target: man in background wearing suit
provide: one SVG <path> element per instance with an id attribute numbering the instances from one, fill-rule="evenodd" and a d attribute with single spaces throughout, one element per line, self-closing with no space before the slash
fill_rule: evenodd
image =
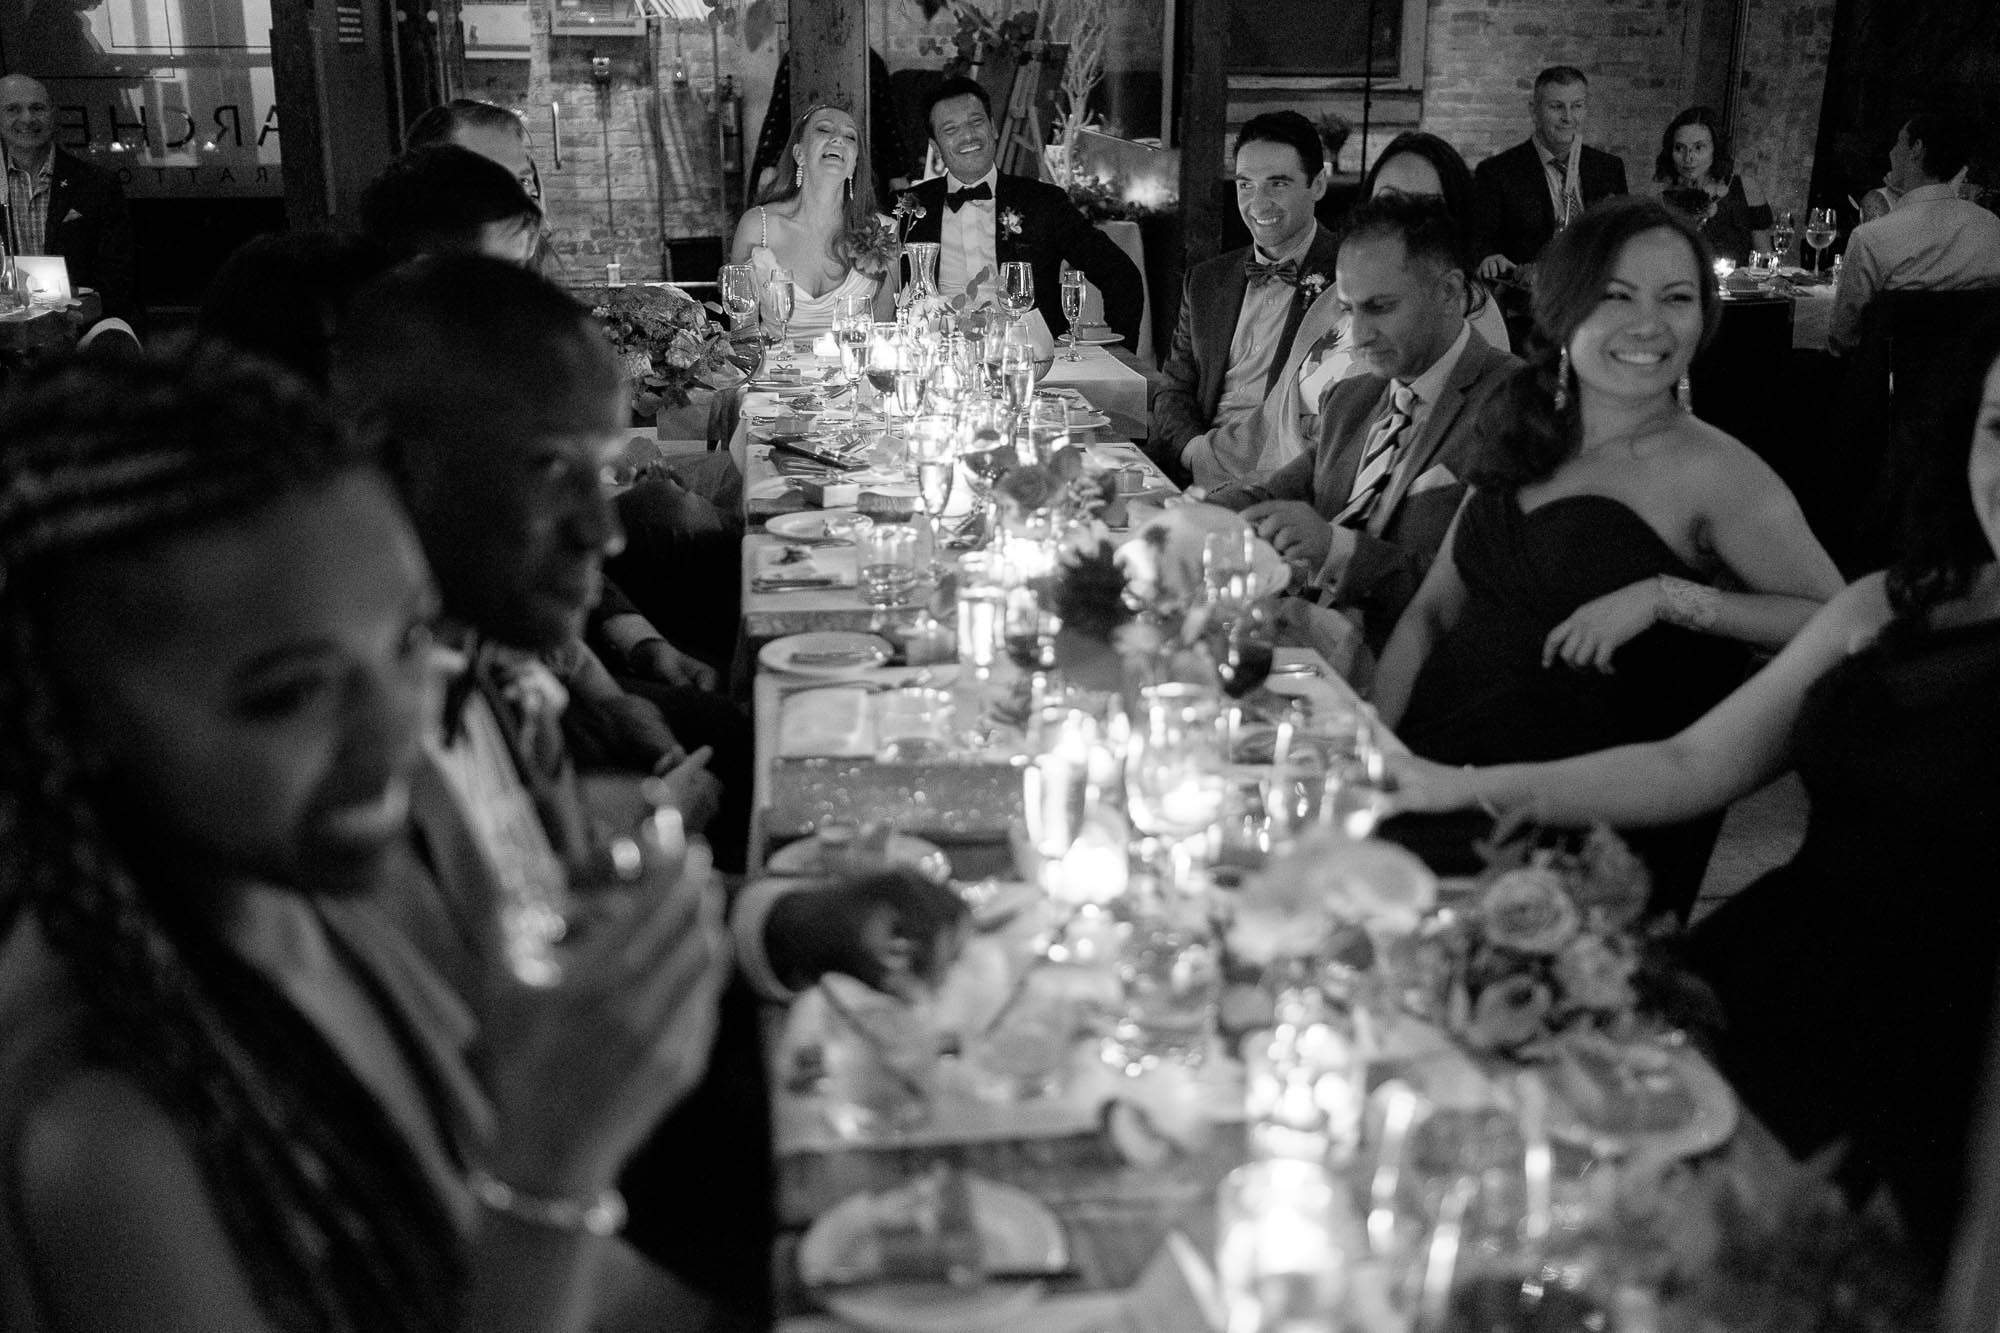
<path id="1" fill-rule="evenodd" d="M 1339 245 L 1335 296 L 1351 317 L 1355 356 L 1370 372 L 1335 384 L 1322 403 L 1316 445 L 1262 481 L 1230 486 L 1210 497 L 1214 503 L 1240 511 L 1293 567 L 1287 590 L 1316 607 L 1338 611 L 1347 623 L 1307 628 L 1315 646 L 1346 640 L 1338 665 L 1352 664 L 1355 633 L 1378 654 L 1440 547 L 1464 493 L 1463 472 L 1485 439 L 1484 401 L 1521 363 L 1487 344 L 1464 317 L 1472 256 L 1461 254 L 1452 222 L 1438 199 L 1387 193 L 1357 208 Z"/>
<path id="2" fill-rule="evenodd" d="M 60 255 L 65 259 L 73 287 L 91 287 L 99 293 L 105 315 L 132 321 L 136 316 L 134 230 L 124 192 L 113 175 L 54 146 L 55 126 L 51 97 L 44 84 L 23 74 L 0 77 L 0 165 L 4 165 L 5 193 L 0 198 L 6 251 L 13 254 Z"/>
<path id="3" fill-rule="evenodd" d="M 966 77 L 945 79 L 926 100 L 926 119 L 947 173 L 913 187 L 925 214 L 911 225 L 907 240 L 940 242 L 939 289 L 946 295 L 959 295 L 982 269 L 990 271 L 982 290 L 996 292 L 1002 262 L 1025 261 L 1033 267 L 1035 304 L 1052 336 L 1060 338 L 1070 327 L 1061 310 L 1060 271 L 1064 262 L 1083 273 L 1102 295 L 1106 323 L 1135 351 L 1144 298 L 1142 278 L 1134 262 L 1072 205 L 1062 188 L 1031 178 L 996 171 L 997 130 L 991 118 L 989 94 L 981 84 Z"/>
<path id="4" fill-rule="evenodd" d="M 1153 393 L 1148 452 L 1170 477 L 1212 488 L 1247 474 L 1261 451 L 1257 431 L 1263 400 L 1284 363 L 1306 307 L 1331 282 L 1336 250 L 1335 238 L 1316 223 L 1313 206 L 1326 190 L 1324 151 L 1316 127 L 1296 111 L 1256 115 L 1238 133 L 1234 155 L 1238 208 L 1253 237 L 1252 246 L 1229 251 L 1198 264 L 1189 272 L 1171 349 L 1162 367 L 1164 382 Z"/>
<path id="5" fill-rule="evenodd" d="M 1622 159 L 1580 143 L 1587 113 L 1588 80 L 1581 70 L 1560 64 L 1540 71 L 1534 82 L 1530 103 L 1534 127 L 1530 139 L 1481 162 L 1474 172 L 1478 232 L 1490 250 L 1478 269 L 1481 278 L 1498 278 L 1534 261 L 1551 237 L 1599 199 L 1628 193 Z"/>

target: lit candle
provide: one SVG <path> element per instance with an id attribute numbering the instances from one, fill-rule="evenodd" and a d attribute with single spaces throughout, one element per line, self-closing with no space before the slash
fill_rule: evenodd
<path id="1" fill-rule="evenodd" d="M 1736 265 L 1733 260 L 1726 258 L 1717 258 L 1713 263 L 1713 270 L 1718 281 L 1726 281 L 1735 270 Z"/>
<path id="2" fill-rule="evenodd" d="M 1343 1255 L 1334 1238 L 1334 1192 L 1331 1178 L 1323 1167 L 1306 1161 L 1265 1161 L 1239 1168 L 1223 1181 L 1220 1193 L 1220 1236 L 1216 1265 L 1227 1316 L 1227 1333 L 1261 1333 L 1265 1330 L 1320 1329 L 1333 1327 L 1345 1289 Z"/>

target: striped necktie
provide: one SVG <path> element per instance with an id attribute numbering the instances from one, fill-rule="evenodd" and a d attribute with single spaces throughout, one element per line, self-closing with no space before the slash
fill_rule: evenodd
<path id="1" fill-rule="evenodd" d="M 1392 382 L 1392 404 L 1390 412 L 1376 423 L 1369 434 L 1348 503 L 1334 519 L 1335 523 L 1357 528 L 1364 526 L 1388 484 L 1398 457 L 1399 446 L 1413 418 L 1416 397 L 1412 388 L 1401 382 Z"/>
<path id="2" fill-rule="evenodd" d="M 1583 206 L 1579 191 L 1579 183 L 1570 179 L 1568 156 L 1557 156 L 1549 158 L 1549 164 L 1561 183 L 1562 191 L 1561 205 L 1557 217 L 1557 230 L 1566 229 L 1582 214 Z"/>

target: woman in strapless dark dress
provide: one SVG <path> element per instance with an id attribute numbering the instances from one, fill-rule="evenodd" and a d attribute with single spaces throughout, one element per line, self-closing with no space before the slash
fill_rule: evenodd
<path id="1" fill-rule="evenodd" d="M 1886 1183 L 1912 1238 L 1940 1264 L 1960 1205 L 1967 1124 L 1990 1020 L 2000 942 L 2000 564 L 2000 323 L 1971 336 L 1952 400 L 1936 404 L 1932 451 L 1910 495 L 1902 563 L 1841 592 L 1759 675 L 1674 738 L 1553 763 L 1459 770 L 1413 761 L 1401 769 L 1403 809 L 1446 810 L 1484 803 L 1530 806 L 1554 822 L 1665 823 L 1721 808 L 1796 764 L 1812 799 L 1807 836 L 1795 860 L 1740 893 L 1693 932 L 1689 959 L 1720 995 L 1728 1021 L 1717 1054 L 1745 1103 L 1800 1156 L 1842 1137 L 1850 1143 L 1844 1178 L 1858 1198 Z"/>
<path id="2" fill-rule="evenodd" d="M 1553 243 L 1539 268 L 1535 310 L 1539 350 L 1487 407 L 1502 423 L 1469 478 L 1474 488 L 1430 573 L 1385 649 L 1377 679 L 1376 706 L 1417 755 L 1459 765 L 1551 759 L 1674 734 L 1744 679 L 1752 648 L 1780 648 L 1840 586 L 1840 577 L 1778 477 L 1742 444 L 1692 417 L 1679 403 L 1678 383 L 1720 316 L 1708 251 L 1687 222 L 1653 201 L 1620 200 L 1601 205 Z M 1718 820 L 1640 839 L 1635 844 L 1655 870 L 1655 906 L 1683 913 L 1693 900 Z"/>

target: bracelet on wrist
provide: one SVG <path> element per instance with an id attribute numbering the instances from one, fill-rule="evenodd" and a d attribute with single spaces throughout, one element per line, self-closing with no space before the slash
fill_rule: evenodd
<path id="1" fill-rule="evenodd" d="M 468 1175 L 468 1185 L 475 1198 L 485 1208 L 524 1223 L 548 1229 L 578 1233 L 602 1238 L 614 1236 L 622 1229 L 628 1213 L 624 1199 L 616 1189 L 607 1188 L 590 1200 L 544 1197 L 519 1190 L 482 1169 L 474 1168 Z"/>
<path id="2" fill-rule="evenodd" d="M 1712 587 L 1667 575 L 1660 575 L 1659 580 L 1660 594 L 1657 617 L 1666 623 L 1698 631 L 1706 631 L 1713 626 L 1720 609 L 1720 594 Z"/>

